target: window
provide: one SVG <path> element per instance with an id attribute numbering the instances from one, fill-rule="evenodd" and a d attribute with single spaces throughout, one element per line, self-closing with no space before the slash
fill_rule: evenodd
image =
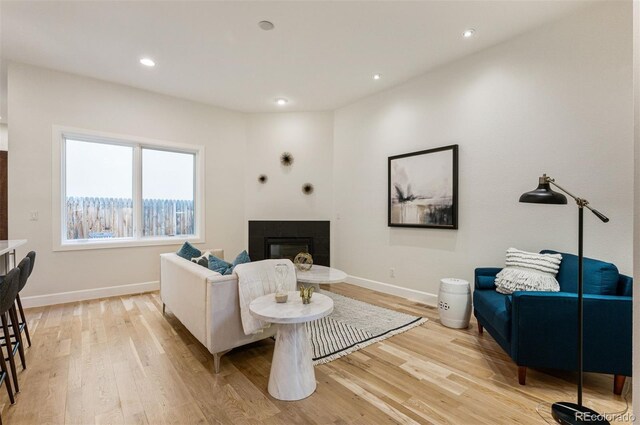
<path id="1" fill-rule="evenodd" d="M 143 211 L 143 236 L 161 236 L 194 235 L 194 166 L 195 154 L 142 148 L 142 189 Z"/>
<path id="2" fill-rule="evenodd" d="M 123 136 L 114 137 L 85 132 L 67 131 L 60 129 L 58 134 L 60 145 L 59 207 L 60 218 L 59 241 L 54 241 L 54 247 L 62 250 L 97 247 L 176 243 L 178 239 L 200 242 L 200 237 L 203 233 L 203 201 L 199 195 L 203 193 L 201 176 L 203 152 L 204 148 L 139 139 Z"/>
<path id="3" fill-rule="evenodd" d="M 66 218 L 65 235 L 67 240 L 75 240 L 105 238 L 132 238 L 134 234 L 133 195 L 133 148 L 128 146 L 94 143 L 68 139 L 65 144 L 65 206 Z"/>

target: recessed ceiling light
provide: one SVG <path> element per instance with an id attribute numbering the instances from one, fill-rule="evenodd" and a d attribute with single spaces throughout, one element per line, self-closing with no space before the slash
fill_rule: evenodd
<path id="1" fill-rule="evenodd" d="M 153 67 L 155 66 L 155 62 L 150 58 L 146 57 L 142 58 L 141 58 L 139 62 L 143 65 L 149 67 Z"/>
<path id="2" fill-rule="evenodd" d="M 475 33 L 475 29 L 471 28 L 466 30 L 462 34 L 464 38 L 468 38 L 472 37 Z"/>
<path id="3" fill-rule="evenodd" d="M 373 75 L 373 79 L 376 80 L 382 79 L 381 78 L 381 74 L 377 73 Z"/>
<path id="4" fill-rule="evenodd" d="M 288 100 L 283 98 L 279 98 L 277 99 L 276 100 L 276 104 L 280 106 L 283 106 L 287 104 L 288 102 Z"/>
<path id="5" fill-rule="evenodd" d="M 275 26 L 274 25 L 272 22 L 268 21 L 264 20 L 266 21 L 260 21 L 258 24 L 259 27 L 263 30 L 268 31 L 273 30 Z"/>

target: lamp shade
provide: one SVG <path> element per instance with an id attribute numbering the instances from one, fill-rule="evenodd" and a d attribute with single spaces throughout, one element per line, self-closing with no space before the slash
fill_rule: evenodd
<path id="1" fill-rule="evenodd" d="M 552 190 L 548 181 L 546 181 L 546 176 L 544 176 L 539 178 L 539 185 L 535 190 L 528 192 L 522 194 L 519 199 L 519 202 L 526 203 L 551 204 L 567 204 L 567 198 L 562 194 Z"/>

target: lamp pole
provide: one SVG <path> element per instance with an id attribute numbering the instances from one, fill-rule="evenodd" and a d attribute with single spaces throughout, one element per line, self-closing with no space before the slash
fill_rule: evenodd
<path id="1" fill-rule="evenodd" d="M 586 207 L 605 223 L 610 220 L 598 211 L 590 207 L 587 200 L 574 195 L 556 183 L 555 180 L 545 175 L 543 175 L 546 182 L 550 183 L 575 200 L 578 207 L 578 339 L 578 363 L 579 375 L 578 380 L 577 403 L 580 407 L 583 407 L 583 366 L 583 269 L 584 255 L 583 251 L 584 235 L 584 208 Z"/>
<path id="2" fill-rule="evenodd" d="M 594 425 L 610 424 L 609 422 L 595 411 L 583 406 L 583 344 L 584 340 L 583 335 L 583 268 L 584 256 L 583 252 L 584 232 L 584 208 L 588 209 L 604 223 L 610 221 L 605 215 L 590 207 L 589 202 L 585 199 L 576 196 L 559 185 L 551 178 L 545 174 L 539 178 L 539 185 L 536 190 L 523 194 L 519 202 L 551 204 L 567 204 L 566 197 L 550 189 L 551 184 L 575 200 L 578 207 L 578 304 L 578 332 L 577 337 L 578 347 L 578 368 L 579 374 L 578 378 L 577 403 L 563 402 L 557 402 L 552 405 L 552 415 L 558 423 L 570 425 L 588 423 Z"/>
<path id="3" fill-rule="evenodd" d="M 583 375 L 583 231 L 584 207 L 578 202 L 578 362 L 579 372 L 578 383 L 577 404 L 582 407 Z"/>

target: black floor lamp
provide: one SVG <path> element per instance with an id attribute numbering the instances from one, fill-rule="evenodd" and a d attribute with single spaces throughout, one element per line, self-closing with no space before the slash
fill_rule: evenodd
<path id="1" fill-rule="evenodd" d="M 551 178 L 544 174 L 539 180 L 539 185 L 535 190 L 522 194 L 518 202 L 527 203 L 550 204 L 567 204 L 567 199 L 563 194 L 553 191 L 550 186 L 552 184 L 575 200 L 578 207 L 578 215 L 579 221 L 578 236 L 578 361 L 579 375 L 577 397 L 577 403 L 565 402 L 557 402 L 552 405 L 552 415 L 558 423 L 571 425 L 578 424 L 587 424 L 597 425 L 610 423 L 602 415 L 582 405 L 583 375 L 583 213 L 585 207 L 591 211 L 602 221 L 606 223 L 610 220 L 598 211 L 590 207 L 587 200 L 575 196 L 560 186 Z"/>

